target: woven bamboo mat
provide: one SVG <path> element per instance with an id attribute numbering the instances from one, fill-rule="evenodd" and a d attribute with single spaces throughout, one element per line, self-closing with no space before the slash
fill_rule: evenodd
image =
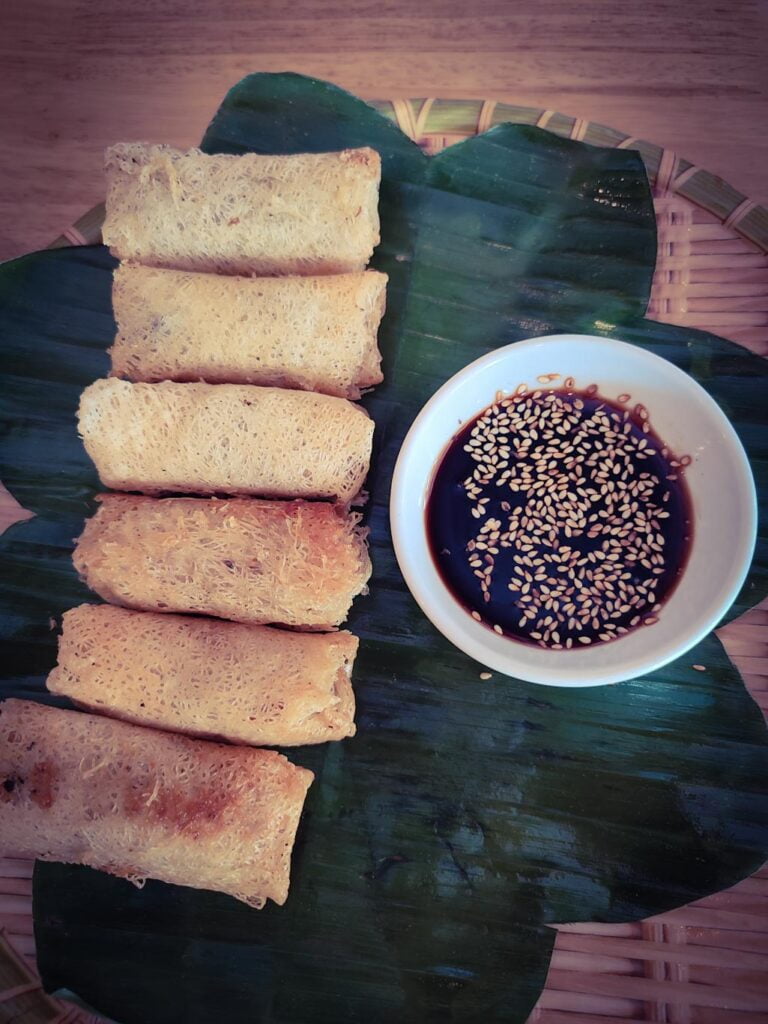
<path id="1" fill-rule="evenodd" d="M 768 865 L 729 890 L 642 922 L 622 925 L 579 924 L 559 926 L 547 983 L 528 1024 L 624 1024 L 627 1020 L 688 1024 L 768 1024 Z M 648 315 L 656 320 L 710 330 L 768 357 L 768 212 L 707 172 L 654 145 L 600 125 L 545 110 L 479 101 L 424 100 L 379 101 L 374 104 L 430 153 L 504 121 L 539 125 L 561 135 L 599 145 L 639 149 L 654 187 L 659 239 L 658 260 Z M 98 1024 L 100 1019 L 42 994 L 36 977 L 31 898 L 32 862 L 0 858 L 0 1023 Z M 768 716 L 768 601 L 718 632 L 751 694 Z M 104 205 L 94 208 L 53 243 L 53 247 L 98 241 Z M 8 496 L 0 496 L 0 531 L 21 516 Z"/>

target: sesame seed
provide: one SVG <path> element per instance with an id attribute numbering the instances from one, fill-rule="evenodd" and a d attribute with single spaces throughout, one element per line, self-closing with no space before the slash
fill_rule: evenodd
<path id="1" fill-rule="evenodd" d="M 671 495 L 662 478 L 641 465 L 651 456 L 667 457 L 667 449 L 649 442 L 650 416 L 642 404 L 621 412 L 601 399 L 587 403 L 597 395 L 597 385 L 573 396 L 574 380 L 566 379 L 564 392 L 544 387 L 558 376 L 542 374 L 533 393 L 522 383 L 512 395 L 497 394 L 495 403 L 476 420 L 462 450 L 476 465 L 462 485 L 470 504 L 468 510 L 478 523 L 478 533 L 466 547 L 469 566 L 485 603 L 490 602 L 491 577 L 500 572 L 507 576 L 501 583 L 518 609 L 520 634 L 552 649 L 571 648 L 574 643 L 605 642 L 643 621 L 650 624 L 659 605 L 655 588 L 667 570 L 666 542 L 662 526 L 672 517 L 664 508 Z M 684 457 L 666 463 L 673 481 Z M 486 488 L 502 488 L 502 494 L 492 500 Z M 623 403 L 632 397 L 626 392 L 619 397 Z M 585 637 L 584 629 L 594 630 L 594 636 Z M 517 495 L 514 508 L 508 495 Z M 508 575 L 509 565 L 520 571 Z"/>

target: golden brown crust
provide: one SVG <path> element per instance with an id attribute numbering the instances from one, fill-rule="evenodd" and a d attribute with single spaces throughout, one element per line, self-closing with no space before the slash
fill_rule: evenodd
<path id="1" fill-rule="evenodd" d="M 112 297 L 118 332 L 111 353 L 113 375 L 135 382 L 169 381 L 250 384 L 316 391 L 343 398 L 360 398 L 361 391 L 382 381 L 376 336 L 384 308 L 387 276 L 373 271 L 316 277 L 244 278 L 121 264 L 114 273 Z"/>
<path id="2" fill-rule="evenodd" d="M 96 381 L 82 393 L 77 421 L 87 451 L 95 463 L 103 485 L 117 489 L 157 493 L 172 491 L 206 494 L 255 494 L 267 497 L 297 497 L 352 501 L 359 493 L 369 467 L 374 423 L 362 408 L 343 399 L 301 391 L 251 385 L 187 383 L 132 384 L 113 378 Z"/>
<path id="3" fill-rule="evenodd" d="M 280 155 L 207 155 L 195 149 L 184 152 L 162 145 L 122 142 L 106 150 L 107 197 L 103 239 L 117 258 L 153 266 L 231 274 L 285 275 L 332 274 L 363 270 L 379 240 L 378 193 L 381 170 L 379 154 L 370 149 L 348 150 L 335 153 Z"/>
<path id="4" fill-rule="evenodd" d="M 57 666 L 48 677 L 49 691 L 67 696 L 83 708 L 143 725 L 208 738 L 255 745 L 297 745 L 338 740 L 354 735 L 354 699 L 350 676 L 359 641 L 348 632 L 306 634 L 204 618 L 133 611 L 108 605 L 82 605 L 64 614 Z"/>
<path id="5" fill-rule="evenodd" d="M 73 554 L 74 565 L 89 587 L 109 602 L 141 610 L 205 614 L 238 621 L 322 630 L 332 628 L 344 622 L 353 598 L 364 589 L 371 572 L 364 531 L 357 526 L 359 518 L 325 502 L 285 502 L 238 499 L 153 498 L 131 495 L 103 494 L 96 515 L 87 522 Z"/>
<path id="6" fill-rule="evenodd" d="M 8 700 L 0 705 L 0 853 L 88 865 L 141 883 L 145 877 L 228 893 L 258 908 L 268 898 L 282 905 L 288 893 L 291 851 L 305 795 L 313 776 L 275 752 L 202 742 L 93 715 L 64 711 L 24 701 Z"/>

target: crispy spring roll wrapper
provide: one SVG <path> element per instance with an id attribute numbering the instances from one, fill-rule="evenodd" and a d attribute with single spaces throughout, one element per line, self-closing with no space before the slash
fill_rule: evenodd
<path id="1" fill-rule="evenodd" d="M 183 383 L 134 384 L 112 378 L 95 381 L 81 395 L 78 417 L 80 435 L 105 487 L 154 494 L 165 492 L 247 494 L 284 498 L 296 497 L 329 499 L 349 503 L 359 496 L 370 462 L 374 423 L 362 408 L 343 399 L 307 392 L 233 384 Z"/>
<path id="2" fill-rule="evenodd" d="M 227 893 L 259 909 L 268 898 L 281 905 L 288 895 L 291 851 L 306 793 L 314 775 L 273 751 L 211 743 L 144 728 L 107 718 L 11 699 L 0 704 L 0 853 L 87 865 L 140 884 L 147 878 Z"/>
<path id="3" fill-rule="evenodd" d="M 299 745 L 338 740 L 354 735 L 354 698 L 350 676 L 359 640 L 347 631 L 325 634 L 307 634 L 210 619 L 132 611 L 109 605 L 82 605 L 64 614 L 57 665 L 46 681 L 51 692 L 67 696 L 79 706 L 138 724 L 206 738 L 256 745 Z"/>
<path id="4" fill-rule="evenodd" d="M 359 517 L 324 502 L 276 502 L 247 499 L 150 498 L 143 496 L 104 494 L 96 515 L 87 522 L 73 554 L 75 567 L 90 588 L 108 602 L 140 610 L 205 614 L 247 623 L 272 624 L 315 630 L 333 629 L 344 621 L 354 597 L 363 591 L 372 571 L 364 531 L 358 527 Z"/>
<path id="5" fill-rule="evenodd" d="M 120 264 L 114 274 L 112 297 L 118 332 L 111 352 L 112 375 L 136 382 L 186 381 L 251 384 L 308 390 L 353 399 L 383 380 L 376 334 L 384 310 L 387 276 L 374 271 L 329 276 L 253 278 L 224 276 Z"/>
<path id="6" fill-rule="evenodd" d="M 380 155 L 368 147 L 337 152 L 288 155 L 207 155 L 196 149 L 183 152 L 164 145 L 121 143 L 106 150 L 107 198 L 103 237 L 115 257 L 148 265 L 221 273 L 275 275 L 300 274 L 333 274 L 364 269 L 379 239 L 378 192 L 381 173 Z"/>

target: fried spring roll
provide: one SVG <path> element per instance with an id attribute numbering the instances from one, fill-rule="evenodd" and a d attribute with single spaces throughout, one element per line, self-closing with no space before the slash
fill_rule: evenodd
<path id="1" fill-rule="evenodd" d="M 275 275 L 296 274 L 333 274 L 364 269 L 379 239 L 378 191 L 382 168 L 379 154 L 370 148 L 294 155 L 207 155 L 196 149 L 184 152 L 162 145 L 123 142 L 106 150 L 107 195 L 103 239 L 117 258 L 149 265 L 222 273 Z"/>
<path id="2" fill-rule="evenodd" d="M 0 705 L 0 853 L 88 865 L 140 884 L 147 878 L 227 893 L 259 909 L 268 898 L 282 905 L 288 894 L 291 850 L 312 773 L 291 763 L 277 752 L 216 744 L 144 728 L 103 717 L 56 709 L 25 701 L 8 700 Z"/>
<path id="3" fill-rule="evenodd" d="M 78 422 L 84 443 L 105 487 L 149 493 L 167 492 L 253 494 L 268 497 L 320 498 L 350 502 L 358 496 L 369 467 L 374 423 L 361 408 L 343 399 L 313 393 L 243 385 L 192 383 L 131 384 L 117 379 L 103 379 L 87 387 L 81 397 Z"/>
<path id="4" fill-rule="evenodd" d="M 372 570 L 363 531 L 358 526 L 359 517 L 327 503 L 178 498 L 156 499 L 141 496 L 104 494 L 96 515 L 87 522 L 73 554 L 74 565 L 89 587 L 107 601 L 140 610 L 205 614 L 239 621 L 318 630 L 331 629 L 343 622 L 354 597 L 363 590 Z"/>
<path id="5" fill-rule="evenodd" d="M 327 634 L 306 634 L 210 619 L 132 611 L 108 605 L 82 605 L 64 614 L 57 666 L 48 677 L 48 690 L 68 697 L 87 710 L 105 713 L 134 723 L 201 737 L 255 745 L 297 745 L 337 740 L 354 735 L 354 697 L 349 677 L 358 645 L 357 638 L 345 631 Z"/>
<path id="6" fill-rule="evenodd" d="M 195 381 L 265 385 L 316 391 L 353 400 L 382 380 L 376 332 L 384 309 L 387 276 L 373 271 L 320 277 L 245 278 L 158 269 L 123 263 L 115 270 L 112 297 L 118 332 L 111 352 L 112 375 L 136 382 Z"/>

